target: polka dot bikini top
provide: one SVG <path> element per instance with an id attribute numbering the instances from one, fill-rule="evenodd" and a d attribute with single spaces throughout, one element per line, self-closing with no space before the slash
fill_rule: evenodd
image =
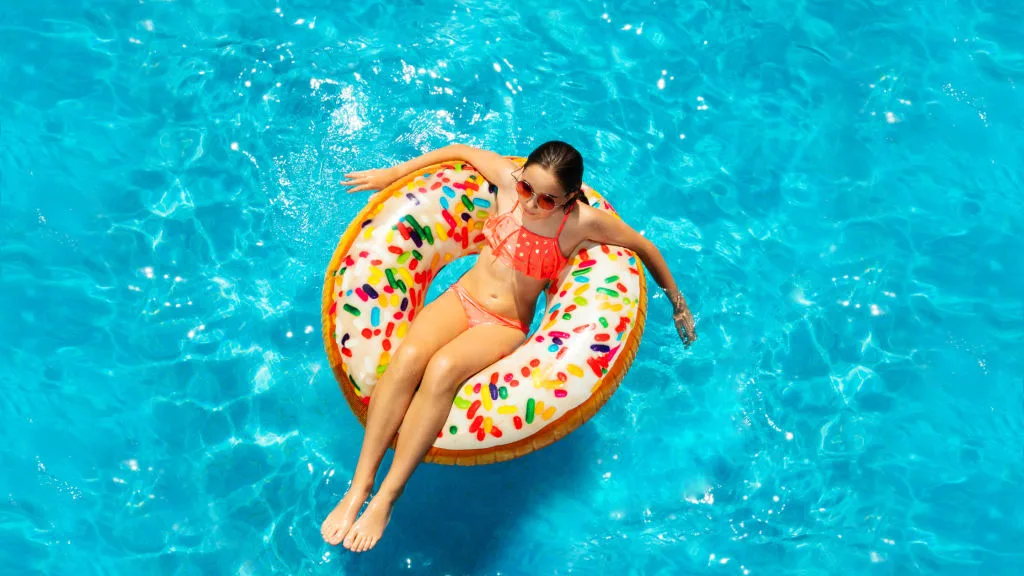
<path id="1" fill-rule="evenodd" d="M 518 200 L 511 211 L 489 218 L 484 225 L 483 233 L 488 244 L 495 256 L 505 265 L 534 279 L 554 281 L 569 260 L 561 252 L 558 239 L 568 217 L 571 212 L 567 212 L 561 222 L 555 237 L 542 236 L 528 230 L 512 217 L 519 205 Z"/>

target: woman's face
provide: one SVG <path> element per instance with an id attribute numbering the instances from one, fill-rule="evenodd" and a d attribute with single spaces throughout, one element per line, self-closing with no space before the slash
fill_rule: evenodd
<path id="1" fill-rule="evenodd" d="M 513 174 L 517 181 L 517 192 L 525 213 L 532 217 L 546 217 L 556 210 L 563 207 L 568 200 L 568 196 L 553 173 L 540 165 L 533 164 Z"/>

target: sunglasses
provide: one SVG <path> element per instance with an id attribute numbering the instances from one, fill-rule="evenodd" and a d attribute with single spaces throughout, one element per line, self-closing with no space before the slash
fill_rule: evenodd
<path id="1" fill-rule="evenodd" d="M 516 182 L 516 188 L 521 202 L 527 202 L 532 197 L 536 196 L 538 206 L 543 210 L 551 210 L 558 206 L 557 198 L 547 194 L 538 194 L 530 183 L 523 179 L 518 178 L 513 174 L 513 178 Z"/>

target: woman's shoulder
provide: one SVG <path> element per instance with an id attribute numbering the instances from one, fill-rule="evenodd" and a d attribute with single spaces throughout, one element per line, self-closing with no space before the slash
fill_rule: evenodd
<path id="1" fill-rule="evenodd" d="M 593 230 L 593 227 L 597 225 L 600 217 L 600 211 L 580 201 L 568 215 L 563 230 L 563 235 L 567 233 L 571 236 L 574 244 L 585 240 L 588 236 L 588 232 Z"/>
<path id="2" fill-rule="evenodd" d="M 576 209 L 577 217 L 570 220 L 575 220 L 577 225 L 583 227 L 589 227 L 599 224 L 606 215 L 603 211 L 593 207 L 583 202 L 578 202 Z"/>
<path id="3" fill-rule="evenodd" d="M 616 215 L 607 211 L 599 209 L 580 202 L 566 223 L 566 227 L 577 241 L 581 241 L 607 235 L 610 230 L 618 229 L 622 224 L 621 219 Z"/>
<path id="4" fill-rule="evenodd" d="M 507 186 L 490 183 L 491 189 L 494 195 L 495 201 L 495 209 L 492 215 L 495 216 L 510 212 L 514 207 L 518 198 L 514 190 Z"/>

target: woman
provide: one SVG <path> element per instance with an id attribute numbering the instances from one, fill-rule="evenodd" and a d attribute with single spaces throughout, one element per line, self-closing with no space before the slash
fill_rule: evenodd
<path id="1" fill-rule="evenodd" d="M 589 206 L 582 190 L 583 160 L 578 151 L 566 143 L 555 141 L 543 144 L 531 153 L 522 168 L 498 154 L 461 145 L 450 145 L 391 168 L 352 172 L 343 183 L 352 192 L 383 189 L 404 175 L 440 162 L 463 160 L 473 165 L 490 183 L 497 185 L 497 212 L 484 225 L 485 244 L 475 265 L 442 295 L 421 310 L 375 388 L 369 405 L 364 441 L 349 491 L 322 524 L 323 539 L 334 546 L 342 541 L 347 549 L 362 553 L 376 545 L 388 522 L 393 506 L 413 472 L 433 444 L 448 415 L 459 386 L 472 375 L 515 350 L 525 340 L 539 295 L 556 279 L 581 242 L 589 241 L 629 248 L 641 258 L 674 306 L 674 322 L 686 347 L 696 339 L 693 318 L 661 254 L 651 242 L 617 218 Z M 364 513 L 356 520 L 357 513 L 373 488 L 378 467 L 401 426 L 392 466 Z"/>

